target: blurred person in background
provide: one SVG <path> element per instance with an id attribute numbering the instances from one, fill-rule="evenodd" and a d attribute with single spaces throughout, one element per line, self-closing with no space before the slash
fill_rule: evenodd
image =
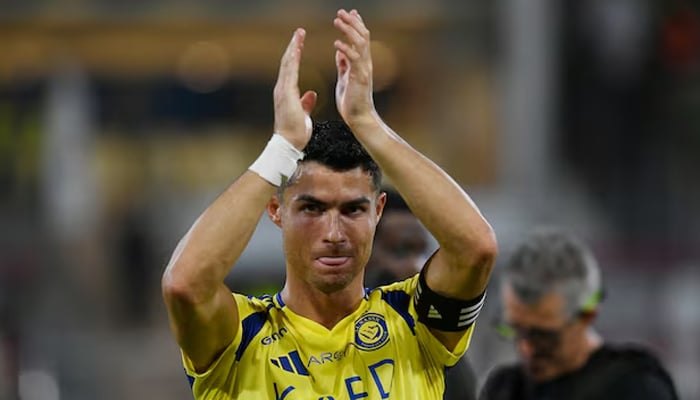
<path id="1" fill-rule="evenodd" d="M 427 230 L 415 216 L 399 193 L 392 188 L 387 187 L 382 190 L 386 193 L 386 200 L 383 210 L 381 219 L 377 225 L 372 253 L 366 268 L 366 287 L 373 288 L 390 284 L 397 281 L 408 279 L 418 273 L 430 255 L 431 239 Z M 476 399 L 477 391 L 477 378 L 470 364 L 465 356 L 447 371 L 445 385 L 445 400 L 469 400 Z"/>
<path id="2" fill-rule="evenodd" d="M 333 22 L 344 39 L 334 41 L 337 72 L 336 106 L 344 122 L 312 123 L 309 115 L 316 102 L 316 93 L 309 91 L 300 96 L 297 77 L 306 32 L 298 28 L 283 56 L 274 93 L 275 133 L 260 157 L 201 215 L 177 247 L 162 279 L 163 293 L 173 332 L 182 350 L 184 366 L 196 399 L 272 398 L 355 399 L 364 398 L 443 399 L 445 369 L 455 364 L 467 349 L 477 315 L 482 306 L 497 247 L 493 231 L 466 193 L 439 167 L 407 144 L 380 119 L 373 104 L 369 32 L 357 11 L 339 10 Z M 415 277 L 369 292 L 364 289 L 364 270 L 371 253 L 374 234 L 386 200 L 380 189 L 383 170 L 441 246 Z M 287 272 L 284 288 L 274 296 L 251 297 L 231 292 L 223 281 L 243 251 L 265 210 L 272 221 L 282 229 Z"/>
<path id="3" fill-rule="evenodd" d="M 540 229 L 531 234 L 516 250 L 504 268 L 501 295 L 503 306 L 503 322 L 498 325 L 499 334 L 514 340 L 520 360 L 517 364 L 498 368 L 490 374 L 479 396 L 480 400 L 533 399 L 554 399 L 585 400 L 589 399 L 670 400 L 677 399 L 677 394 L 669 374 L 650 351 L 638 345 L 607 345 L 592 327 L 603 292 L 600 269 L 591 250 L 574 236 L 556 229 Z"/>

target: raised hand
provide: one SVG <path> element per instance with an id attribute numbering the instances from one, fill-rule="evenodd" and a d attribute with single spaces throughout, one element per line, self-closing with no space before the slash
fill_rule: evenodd
<path id="1" fill-rule="evenodd" d="M 370 34 L 358 12 L 354 10 L 349 12 L 341 9 L 334 20 L 334 25 L 343 35 L 345 40 L 336 40 L 334 44 L 336 51 L 335 58 L 338 75 L 336 87 L 336 105 L 339 113 L 346 123 L 351 126 L 367 121 L 374 117 L 376 113 L 372 95 L 372 64 L 370 46 Z"/>
<path id="2" fill-rule="evenodd" d="M 313 91 L 306 91 L 300 98 L 300 91 L 298 85 L 299 70 L 302 50 L 304 45 L 305 31 L 299 27 L 295 32 L 281 60 L 278 78 L 273 92 L 275 117 L 274 126 L 275 133 L 280 134 L 301 151 L 306 145 L 311 137 L 312 125 L 310 114 L 316 104 L 317 98 L 317 93 Z"/>

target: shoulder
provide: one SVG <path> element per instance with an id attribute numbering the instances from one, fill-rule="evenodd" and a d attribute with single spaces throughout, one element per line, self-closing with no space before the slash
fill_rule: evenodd
<path id="1" fill-rule="evenodd" d="M 269 295 L 262 295 L 257 297 L 233 292 L 232 294 L 235 299 L 241 321 L 251 318 L 265 320 L 267 319 L 272 309 L 279 308 L 275 302 L 273 296 Z"/>
<path id="2" fill-rule="evenodd" d="M 621 399 L 677 399 L 675 386 L 670 375 L 657 357 L 650 349 L 634 344 L 625 344 L 623 345 L 607 345 L 600 349 L 595 356 L 595 363 L 599 369 L 605 369 L 615 378 L 610 381 L 609 393 Z"/>
<path id="3" fill-rule="evenodd" d="M 385 303 L 405 318 L 408 318 L 411 313 L 411 296 L 415 290 L 417 279 L 416 275 L 405 280 L 396 282 L 386 285 L 380 286 L 372 290 L 368 294 L 368 298 L 371 304 Z M 411 315 L 409 325 L 414 326 L 413 319 Z"/>
<path id="4" fill-rule="evenodd" d="M 246 307 L 249 307 L 256 310 L 266 310 L 272 307 L 276 306 L 272 295 L 265 294 L 255 297 L 257 296 L 248 295 L 240 293 L 233 292 L 232 294 L 237 302 Z"/>
<path id="5" fill-rule="evenodd" d="M 393 308 L 400 313 L 408 313 L 409 311 L 410 300 L 415 288 L 417 280 L 417 275 L 416 275 L 408 279 L 377 287 L 367 292 L 367 298 L 371 304 L 376 304 L 382 302 L 387 303 Z"/>
<path id="6" fill-rule="evenodd" d="M 400 291 L 408 294 L 412 294 L 415 290 L 417 284 L 418 278 L 418 272 L 416 274 L 404 280 L 395 282 L 385 285 L 379 286 L 371 291 L 376 292 L 384 293 Z"/>
<path id="7" fill-rule="evenodd" d="M 617 344 L 613 345 L 607 344 L 595 352 L 591 361 L 593 364 L 608 365 L 611 363 L 619 364 L 631 370 L 639 371 L 643 371 L 647 370 L 656 372 L 665 371 L 657 356 L 649 349 L 637 344 Z"/>

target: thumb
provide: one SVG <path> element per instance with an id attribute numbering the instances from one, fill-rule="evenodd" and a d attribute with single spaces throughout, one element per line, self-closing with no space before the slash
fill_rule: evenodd
<path id="1" fill-rule="evenodd" d="M 339 51 L 336 51 L 335 56 L 335 61 L 338 74 L 339 77 L 344 75 L 348 69 L 348 61 L 345 55 Z"/>
<path id="2" fill-rule="evenodd" d="M 317 102 L 317 98 L 318 96 L 316 92 L 310 90 L 305 92 L 302 96 L 300 100 L 301 102 L 302 108 L 306 114 L 310 114 L 314 108 Z"/>

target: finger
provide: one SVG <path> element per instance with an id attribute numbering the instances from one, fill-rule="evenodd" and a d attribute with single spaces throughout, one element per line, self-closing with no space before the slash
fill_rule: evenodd
<path id="1" fill-rule="evenodd" d="M 336 68 L 337 66 L 338 75 L 340 76 L 344 75 L 347 71 L 349 66 L 347 58 L 342 51 L 337 50 L 335 54 Z"/>
<path id="2" fill-rule="evenodd" d="M 301 57 L 306 31 L 299 27 L 294 33 L 291 40 L 286 49 L 281 61 L 278 79 L 278 82 L 285 82 L 288 84 L 296 84 L 298 80 L 298 74 Z"/>
<path id="3" fill-rule="evenodd" d="M 306 91 L 300 100 L 303 109 L 306 114 L 310 114 L 316 105 L 318 96 L 316 92 L 312 91 Z"/>
<path id="4" fill-rule="evenodd" d="M 341 9 L 337 13 L 337 18 L 349 25 L 360 35 L 368 40 L 370 32 L 366 27 L 359 13 L 354 9 L 349 12 Z"/>
<path id="5" fill-rule="evenodd" d="M 334 47 L 345 56 L 347 60 L 354 61 L 360 59 L 360 53 L 352 47 L 345 43 L 337 39 L 334 43 Z"/>
<path id="6" fill-rule="evenodd" d="M 349 42 L 354 45 L 358 46 L 362 45 L 368 41 L 350 24 L 346 21 L 338 17 L 334 19 L 334 26 L 343 33 Z"/>
<path id="7" fill-rule="evenodd" d="M 355 9 L 352 9 L 349 14 L 357 18 L 361 24 L 360 25 L 366 28 L 362 17 L 359 12 Z"/>

